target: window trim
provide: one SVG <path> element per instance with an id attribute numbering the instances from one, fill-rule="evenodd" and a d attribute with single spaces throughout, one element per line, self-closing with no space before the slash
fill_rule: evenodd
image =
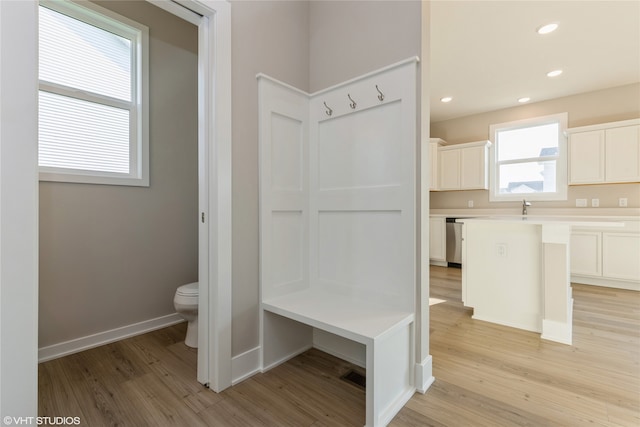
<path id="1" fill-rule="evenodd" d="M 132 40 L 132 62 L 135 72 L 133 73 L 131 101 L 127 102 L 87 91 L 67 88 L 66 86 L 39 80 L 39 89 L 49 92 L 95 103 L 129 110 L 130 118 L 129 164 L 130 170 L 128 174 L 77 169 L 58 168 L 39 166 L 39 180 L 43 181 L 149 187 L 149 50 L 148 27 L 109 10 L 89 2 L 78 3 L 66 0 L 40 0 L 39 5 L 126 38 Z"/>
<path id="2" fill-rule="evenodd" d="M 568 185 L 567 182 L 567 138 L 565 134 L 568 123 L 568 112 L 555 114 L 490 125 L 490 139 L 492 143 L 489 149 L 490 192 L 489 197 L 489 202 L 498 202 L 519 201 L 524 198 L 534 201 L 550 201 L 567 200 Z M 542 125 L 556 123 L 559 125 L 558 134 L 558 154 L 556 160 L 556 192 L 517 194 L 499 194 L 499 183 L 497 169 L 498 164 L 497 157 L 497 143 L 496 133 L 500 131 L 517 129 Z M 524 162 L 531 159 L 524 159 L 512 160 L 501 162 L 499 164 L 516 163 Z M 538 161 L 538 157 L 532 159 Z"/>

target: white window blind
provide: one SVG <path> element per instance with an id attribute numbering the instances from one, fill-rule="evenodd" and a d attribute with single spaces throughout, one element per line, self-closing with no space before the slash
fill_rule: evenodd
<path id="1" fill-rule="evenodd" d="M 39 67 L 40 90 L 39 99 L 39 162 L 41 179 L 58 181 L 134 185 L 148 185 L 147 129 L 146 120 L 146 28 L 125 18 L 93 5 L 89 8 L 68 1 L 44 2 L 40 4 Z"/>

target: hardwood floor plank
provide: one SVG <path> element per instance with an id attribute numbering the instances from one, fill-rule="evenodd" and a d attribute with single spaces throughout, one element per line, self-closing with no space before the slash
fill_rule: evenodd
<path id="1" fill-rule="evenodd" d="M 472 319 L 473 310 L 463 306 L 461 299 L 461 275 L 459 269 L 431 267 L 431 296 L 445 301 L 432 306 L 430 312 L 430 349 L 436 381 L 425 395 L 416 394 L 391 422 L 393 427 L 526 426 L 640 426 L 640 292 L 574 284 L 574 344 L 569 346 L 542 340 L 538 334 Z M 39 416 L 81 416 L 82 426 L 163 426 L 167 425 L 240 427 L 255 426 L 336 427 L 363 426 L 365 418 L 365 391 L 339 378 L 350 369 L 363 370 L 337 358 L 313 349 L 263 374 L 258 374 L 219 394 L 211 392 L 196 381 L 197 352 L 183 345 L 186 323 L 174 326 L 41 364 L 39 368 Z"/>

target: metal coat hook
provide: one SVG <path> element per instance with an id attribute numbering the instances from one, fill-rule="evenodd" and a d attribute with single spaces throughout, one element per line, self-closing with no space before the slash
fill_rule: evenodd
<path id="1" fill-rule="evenodd" d="M 348 97 L 351 102 L 349 105 L 350 105 L 351 109 L 355 109 L 357 105 L 355 101 L 351 98 L 350 94 L 348 94 Z"/>
<path id="2" fill-rule="evenodd" d="M 378 98 L 380 101 L 384 101 L 385 96 L 384 95 L 380 90 L 378 87 L 378 85 L 375 85 L 375 87 L 378 93 Z"/>
<path id="3" fill-rule="evenodd" d="M 327 106 L 326 102 L 323 102 L 324 105 L 326 109 L 325 113 L 329 116 L 331 116 L 333 111 L 329 106 Z"/>

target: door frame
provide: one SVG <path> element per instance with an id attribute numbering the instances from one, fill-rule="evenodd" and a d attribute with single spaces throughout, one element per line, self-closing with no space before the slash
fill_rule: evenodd
<path id="1" fill-rule="evenodd" d="M 230 3 L 226 0 L 146 0 L 151 3 L 189 22 L 198 26 L 198 114 L 199 238 L 199 274 L 198 347 L 198 381 L 219 392 L 231 385 L 231 312 L 232 236 L 231 193 L 231 32 Z"/>

